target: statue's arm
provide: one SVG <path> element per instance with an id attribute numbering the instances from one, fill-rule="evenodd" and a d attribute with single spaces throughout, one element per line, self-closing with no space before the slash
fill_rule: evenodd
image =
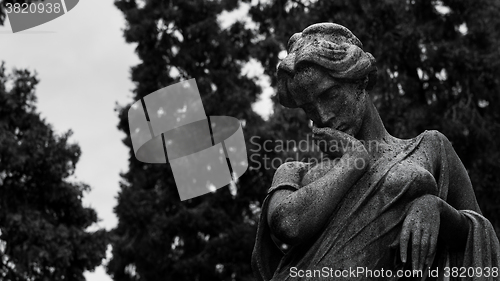
<path id="1" fill-rule="evenodd" d="M 414 270 L 432 264 L 438 241 L 445 242 L 450 250 L 461 251 L 465 249 L 469 228 L 468 219 L 458 210 L 471 210 L 481 214 L 470 179 L 464 166 L 447 138 L 440 133 L 436 132 L 442 148 L 441 152 L 435 160 L 435 165 L 434 177 L 440 181 L 448 181 L 448 194 L 446 202 L 435 195 L 425 195 L 415 200 L 410 208 L 404 221 L 400 239 L 402 261 L 406 262 L 408 249 L 411 244 L 412 258 L 412 263 Z"/>
<path id="2" fill-rule="evenodd" d="M 362 175 L 365 172 L 367 165 L 360 168 L 359 161 L 357 167 L 355 160 L 362 159 L 367 163 L 368 159 L 368 154 L 355 152 L 347 152 L 342 156 L 336 165 L 322 177 L 303 187 L 295 191 L 287 189 L 278 189 L 271 194 L 267 212 L 268 223 L 273 234 L 281 241 L 292 246 L 310 237 L 319 231 L 324 225 L 342 198 L 345 193 Z"/>
<path id="3" fill-rule="evenodd" d="M 449 183 L 447 201 L 440 200 L 440 211 L 441 216 L 440 237 L 443 240 L 449 242 L 451 248 L 460 248 L 465 247 L 469 226 L 467 219 L 457 210 L 471 210 L 481 214 L 472 185 L 471 181 L 463 164 L 449 141 L 444 135 L 440 134 L 444 145 L 444 155 L 440 158 L 446 157 Z"/>

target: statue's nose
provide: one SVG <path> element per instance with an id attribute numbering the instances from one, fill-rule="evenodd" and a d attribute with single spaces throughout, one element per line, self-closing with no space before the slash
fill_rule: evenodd
<path id="1" fill-rule="evenodd" d="M 295 53 L 291 53 L 288 55 L 279 63 L 278 68 L 280 68 L 288 72 L 293 74 L 294 72 L 295 57 Z"/>

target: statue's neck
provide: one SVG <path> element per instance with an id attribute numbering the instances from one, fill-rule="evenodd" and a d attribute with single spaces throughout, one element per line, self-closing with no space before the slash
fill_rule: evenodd
<path id="1" fill-rule="evenodd" d="M 376 150 L 381 146 L 385 146 L 387 145 L 391 146 L 402 141 L 390 135 L 387 131 L 374 104 L 371 101 L 367 103 L 367 107 L 363 122 L 361 126 L 360 130 L 356 137 L 359 140 L 363 141 L 367 150 L 372 156 L 377 157 L 380 151 Z M 373 145 L 374 143 L 379 145 Z"/>

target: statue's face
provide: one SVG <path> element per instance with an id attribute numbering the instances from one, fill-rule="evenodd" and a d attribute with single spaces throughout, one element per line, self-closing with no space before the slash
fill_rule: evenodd
<path id="1" fill-rule="evenodd" d="M 317 127 L 328 127 L 345 132 L 355 137 L 360 130 L 366 112 L 367 104 L 367 98 L 365 90 L 360 88 L 358 84 L 344 81 L 340 81 L 331 77 L 320 67 L 313 65 L 309 65 L 298 70 L 292 79 L 289 81 L 288 88 L 297 105 L 303 109 L 309 118 L 314 122 Z"/>

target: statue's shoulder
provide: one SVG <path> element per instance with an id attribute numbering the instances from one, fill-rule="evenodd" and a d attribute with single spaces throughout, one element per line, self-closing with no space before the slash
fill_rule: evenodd
<path id="1" fill-rule="evenodd" d="M 423 153 L 430 157 L 430 161 L 434 163 L 435 168 L 443 164 L 443 159 L 454 158 L 454 155 L 456 155 L 452 142 L 442 133 L 436 130 L 427 130 L 421 134 L 422 138 L 418 150 Z"/>
<path id="2" fill-rule="evenodd" d="M 424 143 L 430 144 L 434 146 L 438 146 L 447 145 L 445 146 L 451 145 L 451 143 L 447 137 L 442 133 L 436 130 L 427 130 L 420 134 L 424 138 L 421 140 L 425 142 Z"/>

